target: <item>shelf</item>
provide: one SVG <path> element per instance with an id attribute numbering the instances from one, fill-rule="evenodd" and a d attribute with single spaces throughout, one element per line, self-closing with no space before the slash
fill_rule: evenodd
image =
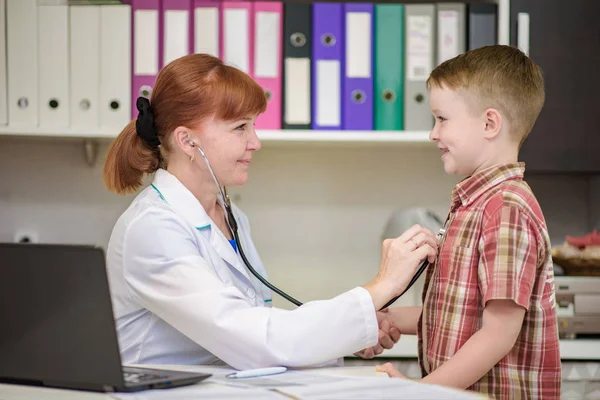
<path id="1" fill-rule="evenodd" d="M 325 131 L 309 130 L 258 130 L 257 133 L 264 145 L 277 144 L 316 144 L 339 145 L 343 144 L 360 145 L 373 144 L 377 145 L 386 144 L 399 144 L 403 145 L 414 144 L 432 144 L 429 140 L 429 131 L 359 131 L 329 130 Z M 102 139 L 113 139 L 119 134 L 119 129 L 97 129 L 86 131 L 56 128 L 0 127 L 0 136 L 63 138 Z"/>
<path id="2" fill-rule="evenodd" d="M 333 145 L 346 144 L 362 145 L 369 144 L 432 144 L 429 140 L 429 131 L 328 131 L 306 130 L 264 130 L 256 132 L 264 145 L 275 144 L 335 144 Z"/>
<path id="3" fill-rule="evenodd" d="M 107 129 L 98 128 L 91 130 L 75 130 L 68 128 L 59 128 L 21 127 L 0 126 L 0 136 L 29 137 L 65 138 L 98 139 L 113 139 L 120 133 L 120 129 Z"/>
<path id="4" fill-rule="evenodd" d="M 575 339 L 571 340 L 563 339 L 560 342 L 560 352 L 562 360 L 589 360 L 600 361 L 600 339 Z M 377 357 L 384 358 L 417 358 L 417 339 L 415 335 L 404 335 L 396 345 L 391 349 L 385 351 Z"/>

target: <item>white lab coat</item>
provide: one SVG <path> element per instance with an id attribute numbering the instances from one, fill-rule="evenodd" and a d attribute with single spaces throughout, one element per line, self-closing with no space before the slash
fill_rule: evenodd
<path id="1" fill-rule="evenodd" d="M 115 224 L 107 250 L 107 265 L 120 348 L 123 363 L 190 364 L 209 364 L 223 362 L 240 369 L 279 365 L 295 367 L 321 364 L 377 344 L 378 330 L 375 310 L 370 296 L 364 288 L 358 287 L 329 300 L 309 302 L 291 311 L 270 307 L 271 292 L 251 274 L 226 238 L 210 219 L 199 202 L 173 175 L 162 169 L 156 172 L 153 184 L 140 193 Z M 266 272 L 251 239 L 248 219 L 239 209 L 234 208 L 243 248 L 253 267 L 265 277 Z"/>

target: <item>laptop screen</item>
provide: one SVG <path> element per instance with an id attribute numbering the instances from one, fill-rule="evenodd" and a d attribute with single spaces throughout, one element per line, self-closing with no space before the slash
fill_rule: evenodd
<path id="1" fill-rule="evenodd" d="M 25 244 L 0 244 L 0 356 L 0 380 L 7 382 L 39 383 L 59 385 L 90 384 L 122 385 L 123 381 L 121 363 L 102 248 L 88 246 Z"/>

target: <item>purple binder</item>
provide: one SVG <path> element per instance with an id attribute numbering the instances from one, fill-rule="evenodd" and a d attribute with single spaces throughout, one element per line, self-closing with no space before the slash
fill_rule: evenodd
<path id="1" fill-rule="evenodd" d="M 313 3 L 313 18 L 312 31 L 313 35 L 312 68 L 312 128 L 320 130 L 338 130 L 342 129 L 342 111 L 343 105 L 341 99 L 342 78 L 344 71 L 344 42 L 343 19 L 343 11 L 341 3 Z M 317 87 L 319 80 L 324 81 L 330 80 L 330 77 L 318 77 L 317 64 L 323 60 L 338 60 L 340 66 L 337 85 L 341 89 L 336 93 L 331 93 L 332 96 L 340 96 L 336 98 L 334 104 L 319 104 L 318 88 Z M 318 109 L 322 110 L 325 109 L 329 112 L 339 113 L 339 123 L 336 125 L 329 124 L 325 126 L 319 123 L 318 113 Z"/>
<path id="2" fill-rule="evenodd" d="M 361 46 L 361 48 L 354 47 L 353 50 L 367 53 L 366 60 L 369 64 L 369 71 L 349 77 L 349 61 L 347 57 L 344 63 L 345 71 L 343 78 L 342 122 L 344 130 L 373 130 L 373 45 L 374 41 L 373 30 L 373 5 L 362 3 L 346 3 L 344 6 L 344 20 L 347 25 L 347 17 L 348 13 L 365 13 L 370 15 L 370 25 L 369 40 L 362 43 L 351 43 L 349 37 L 345 37 L 345 55 L 348 55 L 351 46 Z M 354 29 L 350 26 L 346 26 L 346 29 Z"/>
<path id="3" fill-rule="evenodd" d="M 136 106 L 136 101 L 139 96 L 150 98 L 152 93 L 152 89 L 156 79 L 156 74 L 136 74 L 134 69 L 136 48 L 135 47 L 136 40 L 135 35 L 135 13 L 139 10 L 154 10 L 157 12 L 158 28 L 157 32 L 151 32 L 157 35 L 156 40 L 158 44 L 158 58 L 156 61 L 156 70 L 159 70 L 163 58 L 162 49 L 162 20 L 160 10 L 160 0 L 131 0 L 132 10 L 132 30 L 131 34 L 132 46 L 132 119 L 136 118 L 138 114 Z M 139 40 L 145 40 L 142 36 Z"/>

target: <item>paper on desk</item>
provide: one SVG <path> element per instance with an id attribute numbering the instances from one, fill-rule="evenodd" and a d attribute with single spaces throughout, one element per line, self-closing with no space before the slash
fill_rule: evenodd
<path id="1" fill-rule="evenodd" d="M 275 392 L 262 388 L 226 386 L 208 382 L 202 382 L 197 384 L 183 387 L 164 389 L 151 390 L 129 394 L 121 393 L 112 395 L 115 399 L 124 400 L 153 400 L 157 399 L 182 400 L 209 399 L 232 400 L 244 399 L 244 398 L 260 400 L 279 400 L 286 399 L 286 397 Z"/>
<path id="2" fill-rule="evenodd" d="M 323 400 L 337 400 L 342 399 L 349 400 L 378 399 L 382 400 L 393 399 L 429 400 L 434 399 L 438 400 L 457 399 L 465 400 L 476 399 L 482 400 L 482 397 L 478 394 L 455 390 L 438 386 L 423 384 L 404 379 L 360 378 L 342 379 L 334 381 L 305 386 L 291 386 L 277 388 L 279 392 L 293 396 L 300 399 Z"/>

